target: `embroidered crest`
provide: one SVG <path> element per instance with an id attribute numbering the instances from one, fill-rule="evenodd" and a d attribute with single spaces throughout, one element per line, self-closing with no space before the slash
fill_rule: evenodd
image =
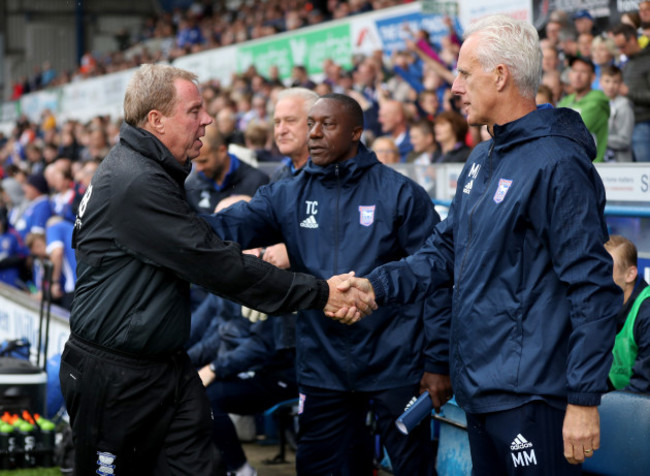
<path id="1" fill-rule="evenodd" d="M 374 220 L 375 205 L 371 206 L 359 206 L 360 218 L 360 224 L 367 227 L 373 224 Z"/>
<path id="2" fill-rule="evenodd" d="M 500 179 L 496 192 L 493 199 L 496 203 L 501 203 L 504 199 L 513 181 L 505 179 Z"/>
<path id="3" fill-rule="evenodd" d="M 95 473 L 102 476 L 115 475 L 115 461 L 117 457 L 113 454 L 108 452 L 97 451 L 98 458 L 97 462 L 98 468 Z"/>

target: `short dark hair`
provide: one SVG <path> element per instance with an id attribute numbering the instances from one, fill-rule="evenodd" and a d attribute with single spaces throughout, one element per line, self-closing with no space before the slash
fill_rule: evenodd
<path id="1" fill-rule="evenodd" d="M 574 56 L 569 59 L 569 66 L 571 67 L 577 62 L 581 62 L 586 65 L 595 73 L 595 66 L 593 62 L 590 58 L 581 56 Z"/>
<path id="2" fill-rule="evenodd" d="M 604 76 L 618 76 L 622 78 L 622 70 L 618 67 L 617 66 L 612 64 L 613 65 L 608 65 L 603 67 L 601 70 L 601 77 Z"/>
<path id="3" fill-rule="evenodd" d="M 433 122 L 425 118 L 426 119 L 420 119 L 412 123 L 411 129 L 419 129 L 425 134 L 430 135 L 434 135 L 434 129 Z"/>
<path id="4" fill-rule="evenodd" d="M 611 31 L 612 35 L 616 36 L 623 34 L 627 42 L 632 38 L 637 38 L 637 33 L 636 29 L 632 26 L 624 23 L 620 23 L 614 27 Z"/>
<path id="5" fill-rule="evenodd" d="M 324 95 L 319 99 L 330 99 L 338 102 L 343 105 L 346 111 L 350 116 L 353 121 L 353 125 L 363 128 L 364 124 L 363 112 L 361 107 L 357 101 L 349 96 L 343 94 L 335 93 L 332 93 Z"/>

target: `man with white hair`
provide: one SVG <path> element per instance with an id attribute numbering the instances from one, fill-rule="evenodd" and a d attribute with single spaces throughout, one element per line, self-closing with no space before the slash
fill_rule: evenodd
<path id="1" fill-rule="evenodd" d="M 307 125 L 307 118 L 309 110 L 318 99 L 318 94 L 306 88 L 295 87 L 284 90 L 278 94 L 273 116 L 274 132 L 274 139 L 280 153 L 284 155 L 283 166 L 271 176 L 271 182 L 296 174 L 308 160 L 309 154 L 307 143 L 309 129 Z"/>
<path id="2" fill-rule="evenodd" d="M 444 285 L 454 284 L 450 345 L 450 375 L 457 402 L 466 412 L 474 475 L 580 475 L 580 463 L 600 447 L 599 408 L 601 394 L 606 392 L 615 334 L 615 318 L 622 304 L 622 293 L 612 280 L 612 260 L 604 247 L 608 236 L 604 215 L 605 189 L 591 161 L 597 152 L 592 138 L 576 111 L 544 105 L 536 107 L 535 96 L 541 77 L 542 51 L 533 25 L 501 15 L 481 19 L 469 27 L 458 58 L 458 75 L 452 87 L 471 125 L 486 125 L 493 139 L 477 144 L 458 179 L 458 187 L 447 219 L 437 225 L 423 248 L 407 258 L 378 267 L 364 278 L 353 278 L 339 288 L 350 285 L 372 292 L 379 306 L 417 301 Z M 349 322 L 343 312 L 333 316 Z"/>

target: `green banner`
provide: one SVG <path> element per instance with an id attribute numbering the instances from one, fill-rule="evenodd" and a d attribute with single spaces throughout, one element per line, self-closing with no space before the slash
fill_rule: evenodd
<path id="1" fill-rule="evenodd" d="M 452 16 L 458 16 L 459 12 L 458 5 L 458 1 L 432 0 L 421 0 L 422 14 L 436 14 Z"/>
<path id="2" fill-rule="evenodd" d="M 293 34 L 274 41 L 266 41 L 253 45 L 240 47 L 237 55 L 238 71 L 243 72 L 251 65 L 255 65 L 258 72 L 263 75 L 267 74 L 271 66 L 276 65 L 279 69 L 280 75 L 283 79 L 290 76 L 292 67 L 296 65 L 305 66 L 309 74 L 321 73 L 324 59 L 330 58 L 345 69 L 351 69 L 352 49 L 352 41 L 349 24 L 344 24 L 311 32 Z"/>

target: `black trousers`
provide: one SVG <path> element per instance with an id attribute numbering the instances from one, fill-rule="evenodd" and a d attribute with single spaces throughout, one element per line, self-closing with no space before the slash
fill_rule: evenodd
<path id="1" fill-rule="evenodd" d="M 565 412 L 550 406 L 542 401 L 534 401 L 516 408 L 498 412 L 482 414 L 467 414 L 467 425 L 474 476 L 579 476 L 581 472 L 581 465 L 570 465 L 564 457 L 562 429 Z"/>
<path id="2" fill-rule="evenodd" d="M 368 426 L 366 420 L 369 409 L 373 410 L 377 430 L 390 458 L 395 476 L 430 476 L 435 474 L 435 454 L 431 439 L 430 425 L 428 421 L 420 424 L 407 436 L 399 432 L 395 423 L 412 397 L 418 395 L 419 384 L 384 390 L 368 392 L 348 392 L 301 386 L 300 390 L 298 451 L 296 462 L 298 476 L 364 476 L 372 474 L 373 441 L 368 452 Z"/>
<path id="3" fill-rule="evenodd" d="M 101 474 L 169 476 L 174 475 L 212 476 L 215 469 L 215 452 L 210 438 L 212 423 L 208 401 L 199 378 L 184 350 L 162 360 L 148 360 L 103 349 L 71 335 L 65 347 L 61 360 L 60 381 L 71 423 L 75 445 L 75 475 Z"/>

